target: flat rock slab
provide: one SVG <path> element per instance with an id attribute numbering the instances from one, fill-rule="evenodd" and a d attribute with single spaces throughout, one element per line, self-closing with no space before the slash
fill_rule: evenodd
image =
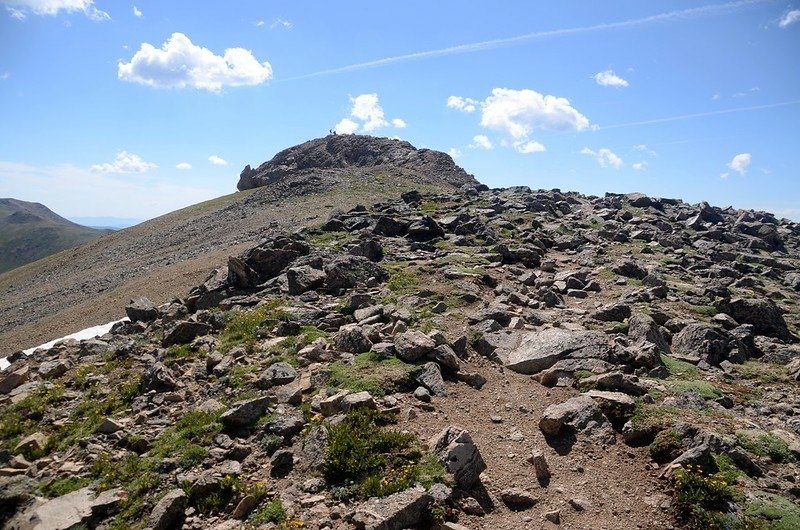
<path id="1" fill-rule="evenodd" d="M 608 336 L 601 332 L 593 331 L 574 331 L 557 328 L 551 328 L 540 331 L 530 332 L 520 331 L 513 333 L 506 333 L 503 340 L 498 342 L 498 346 L 494 354 L 508 369 L 523 374 L 536 374 L 551 367 L 557 362 L 565 358 L 580 359 L 592 359 L 609 360 L 611 356 L 611 349 L 609 345 Z"/>
<path id="2" fill-rule="evenodd" d="M 421 524 L 429 512 L 428 505 L 434 500 L 425 490 L 413 488 L 382 498 L 372 498 L 357 508 L 352 522 L 356 528 L 367 530 L 400 530 L 413 527 Z"/>

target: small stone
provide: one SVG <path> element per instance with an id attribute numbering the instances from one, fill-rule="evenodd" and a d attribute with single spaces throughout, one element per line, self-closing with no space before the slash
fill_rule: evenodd
<path id="1" fill-rule="evenodd" d="M 416 388 L 413 394 L 414 398 L 418 399 L 418 400 L 426 403 L 430 403 L 432 399 L 430 392 L 424 387 L 421 386 Z"/>
<path id="2" fill-rule="evenodd" d="M 560 524 L 560 510 L 552 510 L 554 511 L 545 512 L 543 515 L 544 519 L 551 522 L 555 524 Z"/>
<path id="3" fill-rule="evenodd" d="M 247 495 L 241 499 L 233 511 L 232 516 L 235 519 L 244 519 L 252 510 L 258 503 L 257 498 L 252 495 Z"/>
<path id="4" fill-rule="evenodd" d="M 592 506 L 591 502 L 584 498 L 580 497 L 576 497 L 569 500 L 569 504 L 577 511 L 584 511 L 589 510 Z"/>
<path id="5" fill-rule="evenodd" d="M 550 470 L 542 451 L 536 450 L 532 454 L 527 461 L 533 465 L 538 482 L 542 485 L 546 485 L 549 481 L 551 476 Z"/>
<path id="6" fill-rule="evenodd" d="M 528 492 L 519 488 L 509 488 L 501 491 L 500 494 L 500 498 L 507 507 L 513 511 L 523 511 L 531 508 L 538 502 L 537 498 Z"/>

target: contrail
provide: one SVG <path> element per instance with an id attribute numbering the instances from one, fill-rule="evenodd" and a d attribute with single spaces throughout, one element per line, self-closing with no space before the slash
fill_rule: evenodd
<path id="1" fill-rule="evenodd" d="M 596 130 L 604 130 L 645 125 L 670 122 L 733 113 L 760 110 L 800 104 L 800 100 L 795 100 L 777 103 L 727 109 L 690 114 L 646 120 L 598 127 Z"/>
<path id="2" fill-rule="evenodd" d="M 700 7 L 668 12 L 645 17 L 617 22 L 600 24 L 589 26 L 535 32 L 521 35 L 453 46 L 440 49 L 417 52 L 348 65 L 283 79 L 274 82 L 298 80 L 380 67 L 397 63 L 437 57 L 475 52 L 502 47 L 507 47 L 538 39 L 609 30 L 628 28 L 654 23 L 688 18 L 733 10 L 743 7 L 766 2 L 771 0 L 741 0 L 720 4 L 714 4 Z"/>

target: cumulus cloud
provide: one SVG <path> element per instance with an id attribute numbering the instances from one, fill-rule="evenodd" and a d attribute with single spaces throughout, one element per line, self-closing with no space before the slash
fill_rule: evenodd
<path id="1" fill-rule="evenodd" d="M 523 142 L 515 142 L 513 145 L 515 150 L 522 154 L 526 154 L 537 153 L 546 151 L 546 148 L 540 143 L 536 141 L 530 140 Z"/>
<path id="2" fill-rule="evenodd" d="M 459 158 L 462 154 L 461 150 L 457 148 L 453 147 L 448 150 L 448 155 L 454 160 Z"/>
<path id="3" fill-rule="evenodd" d="M 384 111 L 379 102 L 378 94 L 374 93 L 362 94 L 355 97 L 350 97 L 351 107 L 350 117 L 356 119 L 343 118 L 335 127 L 336 134 L 354 134 L 359 131 L 369 133 L 379 129 L 391 126 L 395 128 L 406 128 L 406 122 L 399 118 L 395 118 L 390 121 L 386 120 Z"/>
<path id="4" fill-rule="evenodd" d="M 138 7 L 134 5 L 133 8 L 133 15 L 138 18 L 141 18 L 143 15 L 142 11 L 137 8 Z"/>
<path id="5" fill-rule="evenodd" d="M 465 98 L 458 96 L 449 96 L 447 102 L 447 107 L 455 109 L 463 112 L 470 113 L 474 112 L 481 103 L 471 98 Z"/>
<path id="6" fill-rule="evenodd" d="M 781 18 L 778 23 L 780 28 L 784 29 L 800 21 L 800 9 L 794 9 L 786 12 Z"/>
<path id="7" fill-rule="evenodd" d="M 622 166 L 623 160 L 611 150 L 607 148 L 602 148 L 595 151 L 585 146 L 580 152 L 581 154 L 593 156 L 602 168 L 611 167 L 618 169 Z"/>
<path id="8" fill-rule="evenodd" d="M 69 14 L 76 12 L 81 12 L 89 19 L 97 22 L 110 20 L 110 16 L 104 11 L 97 9 L 93 0 L 3 0 L 3 3 L 8 4 L 6 8 L 12 17 L 23 21 L 29 13 L 36 15 L 56 16 L 62 11 Z"/>
<path id="9" fill-rule="evenodd" d="M 95 165 L 90 166 L 93 172 L 108 173 L 142 173 L 157 167 L 157 164 L 146 162 L 138 155 L 124 151 L 120 151 L 113 162 Z"/>
<path id="10" fill-rule="evenodd" d="M 224 166 L 228 165 L 228 162 L 224 159 L 216 155 L 212 155 L 208 157 L 209 163 L 210 161 L 213 165 L 220 166 Z"/>
<path id="11" fill-rule="evenodd" d="M 545 152 L 545 146 L 529 137 L 536 130 L 568 130 L 581 131 L 590 127 L 590 121 L 572 106 L 567 98 L 542 94 L 530 89 L 522 89 L 494 88 L 489 96 L 482 101 L 456 96 L 450 96 L 447 101 L 447 107 L 466 112 L 472 112 L 481 109 L 481 126 L 502 134 L 501 145 L 510 146 L 521 153 Z"/>
<path id="12" fill-rule="evenodd" d="M 268 61 L 259 62 L 250 51 L 242 48 L 227 48 L 222 55 L 215 55 L 211 50 L 193 44 L 187 36 L 181 33 L 174 33 L 159 49 L 148 43 L 143 43 L 128 63 L 118 62 L 118 79 L 156 87 L 173 87 L 178 88 L 191 87 L 216 92 L 226 85 L 232 87 L 258 85 L 272 78 L 272 67 Z"/>
<path id="13" fill-rule="evenodd" d="M 751 153 L 741 153 L 734 156 L 730 163 L 726 164 L 730 169 L 735 171 L 744 176 L 751 162 Z"/>
<path id="14" fill-rule="evenodd" d="M 602 72 L 596 73 L 593 77 L 597 84 L 604 86 L 621 87 L 628 87 L 629 85 L 628 81 L 620 77 L 613 72 L 614 71 L 610 69 Z"/>
<path id="15" fill-rule="evenodd" d="M 642 171 L 646 170 L 648 163 L 647 161 L 640 161 L 642 162 L 637 162 L 632 164 L 632 168 L 635 170 Z"/>
<path id="16" fill-rule="evenodd" d="M 494 147 L 492 143 L 488 137 L 484 135 L 477 135 L 473 137 L 473 143 L 470 147 L 483 149 L 490 150 Z"/>
<path id="17" fill-rule="evenodd" d="M 192 169 L 192 165 L 186 162 L 181 162 L 176 165 L 176 168 L 180 170 L 188 170 Z"/>
<path id="18" fill-rule="evenodd" d="M 538 129 L 563 130 L 583 130 L 589 128 L 589 120 L 574 108 L 566 98 L 544 95 L 529 89 L 518 90 L 502 88 L 495 88 L 482 104 L 481 125 L 505 134 L 515 140 L 525 140 L 532 131 Z"/>
<path id="19" fill-rule="evenodd" d="M 347 118 L 343 118 L 340 122 L 336 124 L 334 131 L 338 134 L 355 134 L 358 130 L 359 124 Z"/>

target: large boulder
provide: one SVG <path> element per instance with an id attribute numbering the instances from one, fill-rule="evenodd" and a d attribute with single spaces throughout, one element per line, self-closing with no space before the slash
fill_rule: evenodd
<path id="1" fill-rule="evenodd" d="M 184 512 L 188 502 L 188 497 L 184 491 L 178 487 L 169 491 L 156 505 L 150 514 L 148 527 L 154 530 L 166 530 L 180 527 L 184 516 Z"/>
<path id="2" fill-rule="evenodd" d="M 586 395 L 579 395 L 559 404 L 551 405 L 545 409 L 539 423 L 539 428 L 545 435 L 554 436 L 561 436 L 565 427 L 574 433 L 582 433 L 602 443 L 615 444 L 615 436 L 612 426 L 599 407 L 592 398 Z"/>
<path id="3" fill-rule="evenodd" d="M 150 322 L 158 318 L 159 314 L 158 310 L 154 303 L 145 297 L 139 297 L 131 300 L 125 308 L 127 317 L 133 322 L 141 321 L 142 322 Z"/>
<path id="4" fill-rule="evenodd" d="M 736 298 L 729 300 L 724 300 L 715 305 L 717 309 L 726 313 L 741 324 L 752 324 L 756 334 L 774 337 L 790 342 L 796 342 L 797 338 L 789 332 L 781 310 L 775 303 L 768 299 L 746 298 Z"/>
<path id="5" fill-rule="evenodd" d="M 425 355 L 436 347 L 435 341 L 426 335 L 416 330 L 410 330 L 397 335 L 394 340 L 394 344 L 397 356 L 404 361 L 411 362 L 415 361 Z"/>
<path id="6" fill-rule="evenodd" d="M 694 363 L 704 361 L 717 367 L 724 360 L 740 363 L 745 360 L 744 348 L 739 341 L 724 330 L 705 323 L 692 323 L 685 327 L 672 338 L 672 355 L 679 359 Z"/>
<path id="7" fill-rule="evenodd" d="M 252 426 L 258 419 L 266 413 L 270 406 L 274 402 L 274 398 L 270 396 L 262 396 L 243 401 L 237 402 L 220 416 L 220 421 L 228 427 L 235 428 L 239 428 Z"/>
<path id="8" fill-rule="evenodd" d="M 337 258 L 325 264 L 324 269 L 326 276 L 326 285 L 328 289 L 333 290 L 346 289 L 358 286 L 365 286 L 368 280 L 372 278 L 379 282 L 385 281 L 388 277 L 388 272 L 384 269 L 367 258 L 362 256 L 346 255 Z"/>
<path id="9" fill-rule="evenodd" d="M 655 345 L 660 352 L 669 353 L 670 349 L 657 324 L 652 317 L 644 313 L 634 313 L 629 320 L 628 336 L 635 342 L 649 342 Z"/>
<path id="10" fill-rule="evenodd" d="M 501 349 L 495 350 L 494 354 L 502 361 L 504 365 L 513 371 L 524 374 L 534 374 L 551 367 L 558 361 L 566 358 L 581 359 L 588 358 L 606 360 L 610 358 L 611 351 L 607 336 L 601 332 L 593 331 L 574 331 L 558 328 L 551 328 L 540 331 L 524 333 L 519 335 L 520 339 L 517 345 L 512 349 L 505 351 Z"/>

